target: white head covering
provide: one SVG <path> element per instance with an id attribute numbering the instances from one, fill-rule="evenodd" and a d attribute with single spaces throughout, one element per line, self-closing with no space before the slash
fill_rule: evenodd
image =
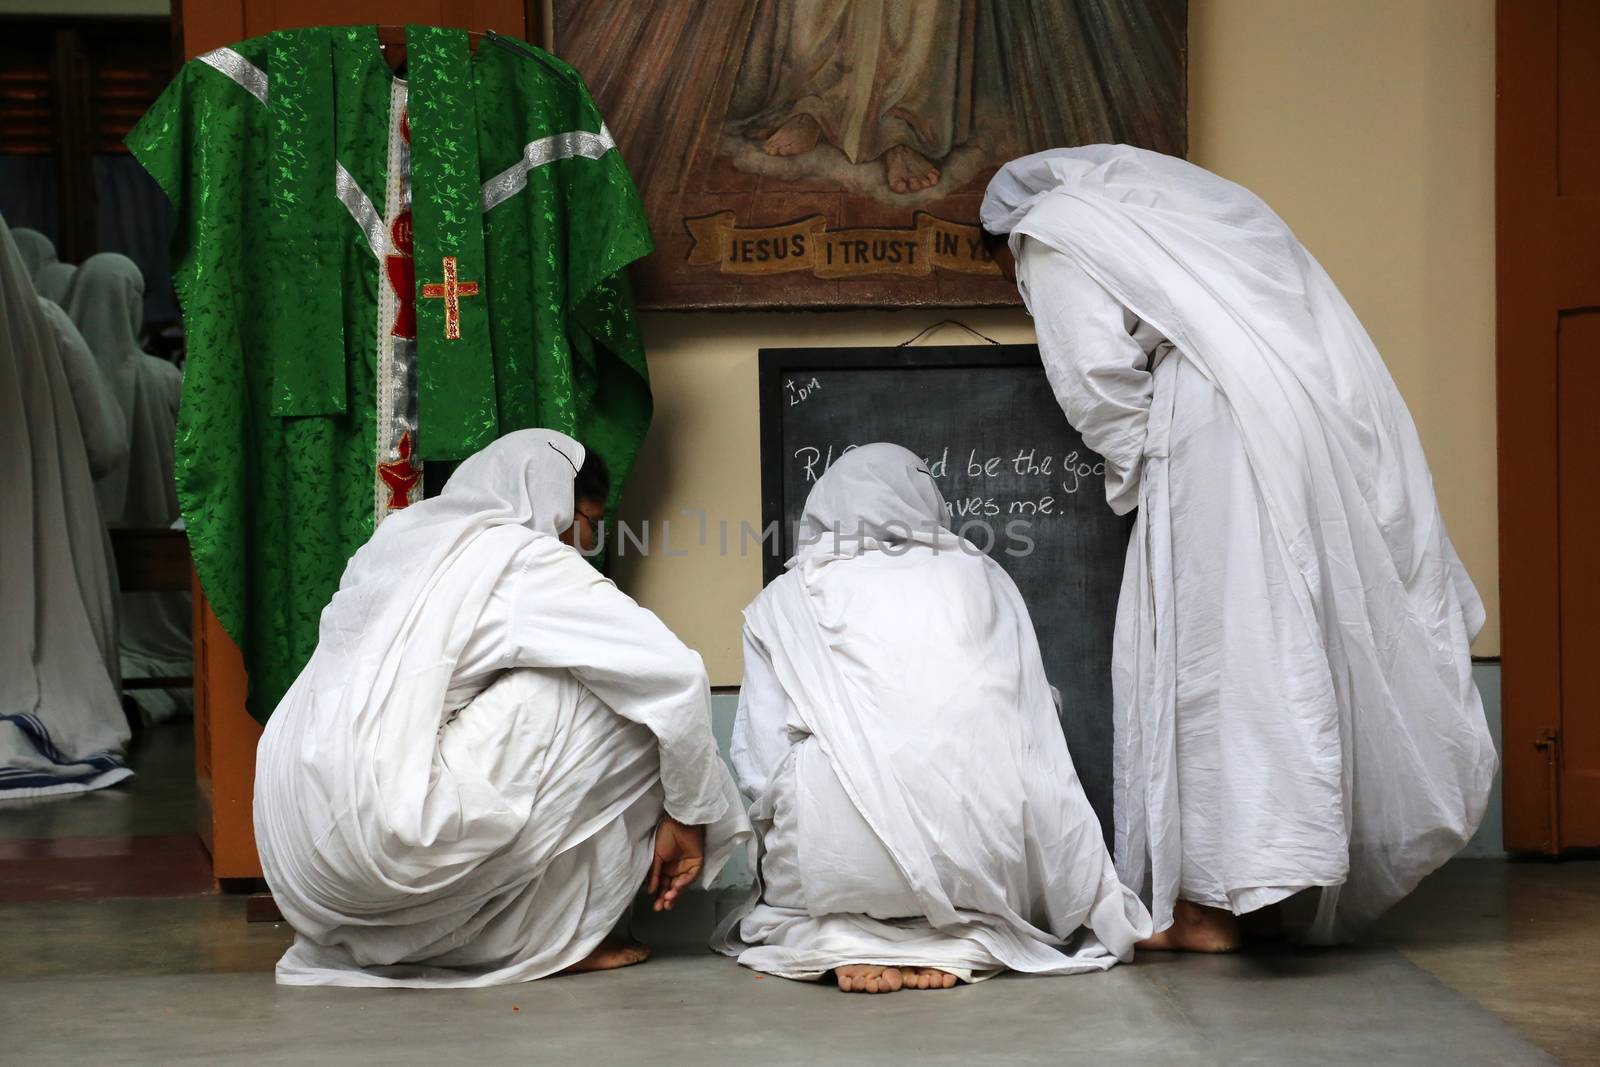
<path id="1" fill-rule="evenodd" d="M 1126 308 L 1157 330 L 1226 395 L 1269 512 L 1310 587 L 1316 589 L 1323 515 L 1352 509 L 1371 513 L 1371 532 L 1381 538 L 1401 574 L 1414 575 L 1429 556 L 1443 560 L 1474 634 L 1485 621 L 1482 604 L 1445 539 L 1429 472 L 1411 416 L 1373 342 L 1326 273 L 1272 209 L 1247 189 L 1180 159 L 1119 144 L 1046 151 L 1008 163 L 992 180 L 979 213 L 987 230 L 1012 233 L 1012 248 L 1028 236 L 1068 256 Z M 1315 499 L 1337 487 L 1334 467 L 1360 472 L 1362 503 Z M 1333 430 L 1327 435 L 1305 434 L 1296 429 L 1318 423 Z"/>
<path id="2" fill-rule="evenodd" d="M 849 558 L 875 548 L 915 543 L 956 547 L 959 540 L 948 528 L 948 506 L 923 460 L 904 447 L 890 443 L 874 443 L 850 449 L 832 464 L 810 491 L 803 509 L 795 554 L 786 564 L 790 567 L 801 566 L 810 574 L 835 559 Z"/>
<path id="3" fill-rule="evenodd" d="M 74 278 L 64 307 L 97 359 L 118 404 L 129 418 L 133 417 L 140 360 L 146 357 L 138 342 L 143 320 L 144 279 L 137 265 L 128 258 L 116 253 L 99 253 L 85 261 Z"/>
<path id="4" fill-rule="evenodd" d="M 39 296 L 64 307 L 73 280 L 78 270 L 77 265 L 58 262 L 52 262 L 43 266 L 34 276 L 34 284 Z"/>
<path id="5" fill-rule="evenodd" d="M 11 231 L 14 242 L 29 276 L 35 279 L 44 267 L 57 261 L 57 253 L 54 245 L 46 235 L 39 231 L 28 228 L 17 228 Z"/>
<path id="6" fill-rule="evenodd" d="M 556 537 L 572 525 L 575 510 L 574 481 L 586 455 L 583 446 L 560 432 L 530 428 L 508 434 L 462 462 L 439 495 L 391 514 L 349 562 L 338 590 L 321 619 L 321 641 L 344 647 L 385 648 L 395 641 L 411 612 L 426 597 L 451 593 L 435 587 L 441 574 L 474 544 L 491 539 L 499 545 L 493 556 L 507 560 L 524 544 L 538 536 Z M 429 611 L 438 609 L 438 600 L 429 600 Z"/>

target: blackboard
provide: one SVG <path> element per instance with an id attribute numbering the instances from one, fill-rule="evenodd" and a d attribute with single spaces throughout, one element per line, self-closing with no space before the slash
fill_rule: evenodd
<path id="1" fill-rule="evenodd" d="M 760 352 L 763 522 L 778 525 L 779 551 L 765 555 L 765 581 L 776 577 L 793 551 L 795 528 L 811 486 L 832 460 L 852 446 L 889 440 L 926 458 L 952 512 L 952 527 L 999 562 L 1014 579 L 1030 609 L 1050 682 L 1062 693 L 1062 724 L 1078 773 L 1110 843 L 1112 814 L 1112 710 L 1110 669 L 1115 615 L 1131 519 L 1114 515 L 1104 500 L 1104 465 L 1066 421 L 1046 379 L 1036 345 L 947 347 L 766 349 Z"/>

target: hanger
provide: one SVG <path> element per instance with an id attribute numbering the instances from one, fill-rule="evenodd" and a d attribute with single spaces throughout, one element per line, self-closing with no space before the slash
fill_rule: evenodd
<path id="1" fill-rule="evenodd" d="M 991 337 L 956 319 L 947 318 L 928 326 L 906 340 L 899 343 L 896 347 L 908 347 L 925 336 L 947 325 L 956 326 L 993 345 L 1000 345 L 1000 342 Z"/>

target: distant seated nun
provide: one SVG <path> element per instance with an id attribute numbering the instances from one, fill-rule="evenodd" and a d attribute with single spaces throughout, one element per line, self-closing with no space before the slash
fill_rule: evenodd
<path id="1" fill-rule="evenodd" d="M 96 474 L 96 489 L 104 520 L 112 527 L 168 530 L 181 517 L 175 479 L 175 443 L 183 377 L 175 365 L 142 351 L 140 340 L 144 317 L 144 278 L 136 263 L 117 253 L 99 253 L 89 258 L 75 274 L 64 307 L 94 355 L 108 390 L 122 414 L 128 437 L 121 462 Z M 126 591 L 121 595 L 120 632 L 121 673 L 124 678 L 181 677 L 193 672 L 194 652 L 191 594 L 187 591 Z M 187 712 L 193 703 L 190 690 L 145 689 L 130 691 L 129 697 L 147 721 L 159 722 Z"/>
<path id="2" fill-rule="evenodd" d="M 845 453 L 815 484 L 806 502 L 799 548 L 786 571 L 745 610 L 745 670 L 732 749 L 735 771 L 763 840 L 759 894 L 718 930 L 715 945 L 752 969 L 809 981 L 833 973 L 843 991 L 872 993 L 945 988 L 1010 969 L 1037 975 L 1097 971 L 1131 959 L 1135 943 L 1151 933 L 1150 917 L 1135 895 L 1121 885 L 1066 746 L 1028 611 L 1008 574 L 948 528 L 946 504 L 922 459 L 895 444 L 871 444 Z"/>
<path id="3" fill-rule="evenodd" d="M 711 880 L 749 827 L 711 733 L 708 681 L 700 658 L 589 564 L 577 546 L 592 547 L 609 485 L 602 466 L 576 442 L 551 430 L 510 433 L 462 463 L 439 495 L 389 516 L 353 558 L 323 615 L 315 654 L 267 723 L 259 748 L 254 808 L 256 834 L 267 882 L 298 938 L 276 967 L 278 982 L 293 985 L 484 986 L 639 963 L 648 951 L 615 933 L 638 889 L 654 892 L 656 909 L 670 909 L 696 876 Z"/>
<path id="4" fill-rule="evenodd" d="M 1009 163 L 991 181 L 981 211 L 987 231 L 1011 234 L 1019 287 L 1034 318 L 1045 370 L 1068 420 L 1106 460 L 1106 498 L 1116 512 L 1139 511 L 1124 571 L 1113 654 L 1117 863 L 1126 882 L 1148 894 L 1159 935 L 1146 948 L 1224 952 L 1241 944 L 1239 916 L 1278 906 L 1291 935 L 1317 944 L 1350 940 L 1468 841 L 1484 812 L 1497 760 L 1471 670 L 1469 644 L 1485 621 L 1484 607 L 1447 535 L 1417 430 L 1380 354 L 1329 276 L 1270 207 L 1246 189 L 1182 160 L 1127 146 L 1100 145 L 1038 153 Z"/>

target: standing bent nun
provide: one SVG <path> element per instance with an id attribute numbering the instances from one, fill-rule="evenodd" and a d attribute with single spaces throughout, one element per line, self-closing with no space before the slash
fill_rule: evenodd
<path id="1" fill-rule="evenodd" d="M 1332 281 L 1276 215 L 1249 191 L 1179 159 L 1119 145 L 1042 152 L 1007 164 L 988 186 L 981 219 L 991 233 L 1010 233 L 1020 289 L 1034 318 L 1045 368 L 1068 419 L 1106 460 L 1108 501 L 1118 513 L 1138 507 L 1121 593 L 1114 650 L 1116 856 L 1124 882 L 1147 893 L 1159 935 L 1148 947 L 1225 951 L 1239 942 L 1237 916 L 1297 897 L 1285 914 L 1293 933 L 1316 944 L 1349 940 L 1467 842 L 1483 816 L 1496 759 L 1470 668 L 1469 644 L 1484 622 L 1484 608 L 1446 533 L 1414 423 L 1378 352 Z"/>
<path id="2" fill-rule="evenodd" d="M 712 739 L 707 678 L 699 657 L 589 565 L 571 541 L 590 546 L 608 488 L 581 445 L 552 430 L 525 430 L 508 435 L 462 463 L 439 495 L 389 516 L 353 558 L 323 616 L 315 654 L 267 723 L 259 748 L 254 814 L 264 871 L 275 898 L 298 937 L 276 968 L 279 983 L 311 985 L 484 986 L 641 962 L 645 949 L 611 936 L 646 877 L 659 909 L 669 908 L 697 874 L 709 883 L 748 829 L 733 783 Z"/>
<path id="3" fill-rule="evenodd" d="M 734 767 L 764 841 L 759 893 L 719 928 L 716 945 L 752 968 L 794 979 L 817 979 L 832 969 L 846 992 L 942 988 L 1010 969 L 1042 975 L 1101 970 L 1130 959 L 1136 942 L 1152 933 L 1148 912 L 1120 881 L 1068 752 L 1028 612 L 1014 584 L 999 565 L 949 530 L 946 503 L 922 460 L 897 444 L 872 444 L 846 452 L 817 482 L 806 501 L 799 552 L 745 611 L 745 672 L 732 747 Z"/>

